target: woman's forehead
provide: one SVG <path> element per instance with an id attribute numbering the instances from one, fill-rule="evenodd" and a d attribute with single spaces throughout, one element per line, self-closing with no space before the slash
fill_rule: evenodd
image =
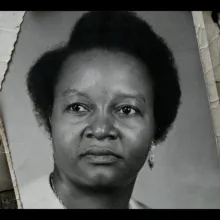
<path id="1" fill-rule="evenodd" d="M 108 87 L 117 88 L 123 87 L 128 90 L 145 90 L 146 88 L 151 86 L 151 80 L 150 82 L 148 71 L 143 64 L 136 59 L 126 54 L 120 53 L 115 53 L 103 51 L 91 51 L 73 55 L 71 57 L 70 56 L 63 66 L 59 80 L 57 86 L 59 90 L 73 89 L 84 90 L 88 90 L 92 88 L 105 87 L 108 91 Z"/>
<path id="2" fill-rule="evenodd" d="M 93 68 L 97 68 L 102 69 L 106 71 L 110 68 L 112 69 L 114 66 L 114 70 L 119 69 L 136 69 L 140 71 L 144 71 L 147 67 L 135 57 L 128 54 L 124 52 L 110 51 L 99 49 L 92 49 L 87 51 L 77 53 L 69 56 L 65 62 L 64 63 L 62 69 L 64 73 L 68 73 L 70 71 L 74 71 L 78 69 Z"/>

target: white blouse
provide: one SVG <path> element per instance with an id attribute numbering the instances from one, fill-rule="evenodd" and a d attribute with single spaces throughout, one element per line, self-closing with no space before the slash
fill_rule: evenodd
<path id="1" fill-rule="evenodd" d="M 46 175 L 31 183 L 20 189 L 20 193 L 23 207 L 23 209 L 64 209 L 63 205 L 61 203 L 57 197 L 54 193 L 50 185 L 49 180 L 49 175 Z M 130 209 L 147 209 L 147 207 L 139 202 L 135 201 L 135 199 L 131 198 L 129 204 Z"/>

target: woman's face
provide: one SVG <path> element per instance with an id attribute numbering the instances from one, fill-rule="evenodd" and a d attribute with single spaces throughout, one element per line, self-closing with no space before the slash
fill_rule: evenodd
<path id="1" fill-rule="evenodd" d="M 57 168 L 70 180 L 75 183 L 93 187 L 122 187 L 134 181 L 139 171 L 142 167 L 146 160 L 154 134 L 153 99 L 152 83 L 148 75 L 148 71 L 139 61 L 132 57 L 123 53 L 117 53 L 94 50 L 70 56 L 63 66 L 55 91 L 55 96 L 51 120 L 54 157 Z"/>

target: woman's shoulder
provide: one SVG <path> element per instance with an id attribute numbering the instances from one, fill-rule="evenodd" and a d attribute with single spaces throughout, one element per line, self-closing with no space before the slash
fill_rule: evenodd
<path id="1" fill-rule="evenodd" d="M 129 203 L 130 207 L 130 209 L 151 209 L 149 207 L 142 203 L 133 198 L 131 198 Z"/>

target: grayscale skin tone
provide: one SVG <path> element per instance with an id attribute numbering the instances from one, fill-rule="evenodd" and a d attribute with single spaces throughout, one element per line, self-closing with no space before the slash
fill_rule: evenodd
<path id="1" fill-rule="evenodd" d="M 64 62 L 54 93 L 54 100 L 51 118 L 51 124 L 52 130 L 51 134 L 54 154 L 54 186 L 59 198 L 67 208 L 112 209 L 127 209 L 129 202 L 138 173 L 146 161 L 153 139 L 155 128 L 153 110 L 153 91 L 152 84 L 147 67 L 135 58 L 127 54 L 120 52 L 112 52 L 94 49 L 72 55 Z"/>

